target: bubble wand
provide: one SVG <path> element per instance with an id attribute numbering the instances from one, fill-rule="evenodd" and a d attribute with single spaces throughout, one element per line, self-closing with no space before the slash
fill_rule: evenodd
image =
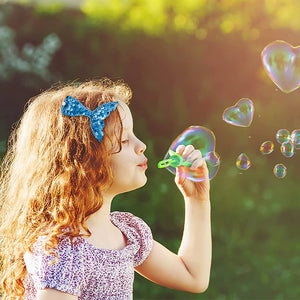
<path id="1" fill-rule="evenodd" d="M 178 174 L 176 168 L 182 166 L 182 168 L 179 168 L 179 176 L 184 177 L 192 181 L 198 182 L 206 179 L 206 178 L 203 172 L 203 168 L 191 168 L 193 161 L 191 161 L 184 156 L 182 156 L 174 151 L 180 144 L 185 146 L 192 145 L 196 149 L 200 150 L 202 155 L 202 159 L 206 161 L 209 173 L 209 179 L 212 179 L 216 174 L 219 168 L 220 162 L 220 156 L 214 151 L 215 147 L 215 138 L 214 133 L 210 130 L 202 126 L 190 126 L 175 139 L 172 143 L 168 151 L 163 160 L 159 161 L 157 165 L 159 169 L 160 168 L 165 168 L 174 175 Z"/>
<path id="2" fill-rule="evenodd" d="M 190 162 L 184 161 L 184 159 L 178 154 L 172 150 L 169 150 L 169 154 L 172 155 L 167 159 L 163 160 L 158 163 L 158 168 L 165 168 L 170 166 L 175 168 L 181 166 L 190 167 L 192 164 Z"/>

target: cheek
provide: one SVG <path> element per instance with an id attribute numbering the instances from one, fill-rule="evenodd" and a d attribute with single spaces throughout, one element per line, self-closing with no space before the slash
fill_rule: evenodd
<path id="1" fill-rule="evenodd" d="M 118 170 L 122 169 L 120 168 L 122 167 L 118 164 L 118 160 L 117 162 L 114 158 L 114 160 L 112 160 L 110 166 L 111 166 L 111 170 L 114 178 L 118 175 Z"/>
<path id="2" fill-rule="evenodd" d="M 114 178 L 116 179 L 122 176 L 123 177 L 125 172 L 125 176 L 126 174 L 126 169 L 128 173 L 128 164 L 125 163 L 128 162 L 128 158 L 126 161 L 126 157 L 122 157 L 124 156 L 120 153 L 116 154 L 113 154 L 111 161 L 111 168 Z"/>

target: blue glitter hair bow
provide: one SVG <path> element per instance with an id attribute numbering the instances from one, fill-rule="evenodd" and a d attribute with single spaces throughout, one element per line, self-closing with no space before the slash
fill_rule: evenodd
<path id="1" fill-rule="evenodd" d="M 72 116 L 86 116 L 90 118 L 91 125 L 91 129 L 94 135 L 99 142 L 101 142 L 103 135 L 104 121 L 110 114 L 110 113 L 116 109 L 118 102 L 111 102 L 105 103 L 99 106 L 99 107 L 92 111 L 88 109 L 79 101 L 73 97 L 67 96 L 62 104 L 61 112 L 65 115 Z"/>

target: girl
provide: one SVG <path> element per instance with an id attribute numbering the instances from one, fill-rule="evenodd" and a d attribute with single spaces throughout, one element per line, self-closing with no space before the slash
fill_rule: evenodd
<path id="1" fill-rule="evenodd" d="M 147 147 L 134 134 L 132 116 L 128 106 L 132 91 L 122 82 L 112 82 L 105 79 L 74 85 L 59 86 L 44 92 L 29 101 L 23 117 L 10 136 L 7 153 L 1 165 L 1 242 L 0 246 L 2 266 L 2 292 L 5 299 L 71 300 L 76 299 L 132 299 L 134 270 L 152 281 L 167 287 L 198 293 L 205 291 L 208 287 L 211 262 L 211 237 L 208 169 L 199 151 L 190 146 L 179 146 L 176 152 L 192 163 L 191 169 L 202 168 L 206 177 L 205 181 L 195 183 L 176 175 L 175 181 L 183 196 L 185 203 L 185 222 L 182 242 L 177 256 L 152 239 L 151 229 L 140 218 L 124 212 L 110 212 L 111 202 L 116 195 L 142 187 L 146 182 L 147 160 L 144 153 Z"/>

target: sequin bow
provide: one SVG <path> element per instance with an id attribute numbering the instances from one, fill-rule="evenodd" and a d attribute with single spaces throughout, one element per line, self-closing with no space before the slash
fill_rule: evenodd
<path id="1" fill-rule="evenodd" d="M 99 142 L 101 142 L 103 135 L 104 121 L 110 114 L 110 113 L 116 109 L 118 102 L 111 102 L 105 103 L 99 106 L 99 107 L 92 111 L 88 109 L 79 101 L 73 97 L 67 96 L 62 104 L 61 112 L 65 115 L 72 116 L 86 116 L 90 118 L 91 125 L 91 129 L 94 135 Z"/>

